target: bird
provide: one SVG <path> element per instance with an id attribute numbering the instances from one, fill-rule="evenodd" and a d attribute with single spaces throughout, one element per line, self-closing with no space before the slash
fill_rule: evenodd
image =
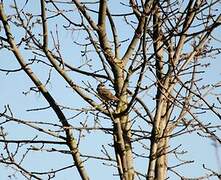
<path id="1" fill-rule="evenodd" d="M 110 102 L 110 101 L 114 102 L 118 102 L 119 101 L 119 97 L 118 99 L 115 95 L 112 94 L 110 90 L 107 89 L 103 83 L 101 83 L 97 86 L 97 90 L 99 97 L 100 95 L 100 98 L 106 102 Z"/>

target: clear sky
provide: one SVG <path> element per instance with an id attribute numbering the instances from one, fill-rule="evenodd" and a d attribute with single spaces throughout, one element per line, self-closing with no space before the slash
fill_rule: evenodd
<path id="1" fill-rule="evenodd" d="M 9 105 L 14 117 L 32 121 L 51 122 L 59 122 L 52 110 L 31 112 L 26 110 L 49 106 L 40 93 L 28 92 L 33 84 L 26 74 L 22 71 L 8 74 L 4 72 L 0 71 L 1 94 L 0 99 L 0 111 L 4 112 L 4 106 Z M 217 151 L 221 159 L 221 150 L 220 146 L 216 149 L 213 145 L 213 141 L 205 138 L 200 137 L 195 133 L 193 134 L 186 134 L 171 141 L 171 149 L 176 147 L 180 144 L 182 144 L 181 150 L 189 152 L 183 156 L 184 160 L 194 160 L 195 162 L 190 165 L 185 165 L 178 168 L 184 174 L 192 177 L 204 175 L 205 172 L 201 165 L 206 164 L 208 168 L 221 171 L 217 159 Z M 23 163 L 29 168 L 38 171 L 44 171 L 52 169 L 57 169 L 61 167 L 70 165 L 72 161 L 71 156 L 67 155 L 52 153 L 46 153 L 32 152 Z M 73 108 L 90 107 L 84 103 L 77 94 L 73 92 L 56 72 L 52 70 L 52 82 L 47 85 L 47 88 L 59 104 L 72 107 Z M 50 22 L 50 27 L 53 31 L 56 23 L 58 25 L 63 45 L 62 48 L 62 55 L 70 62 L 77 66 L 84 61 L 79 50 L 72 42 L 84 36 L 83 34 L 79 33 L 72 34 L 71 32 L 64 31 L 60 25 L 61 18 L 57 21 Z M 112 137 L 106 135 L 102 132 L 98 133 L 93 133 L 83 132 L 86 136 L 82 141 L 80 148 L 82 154 L 94 153 L 97 155 L 102 156 L 100 149 L 103 143 L 106 145 L 112 141 Z M 100 179 L 113 180 L 118 178 L 112 175 L 117 173 L 113 167 L 109 166 L 105 166 L 100 162 L 96 160 L 89 160 L 86 166 L 91 179 Z M 34 138 L 37 132 L 26 126 L 18 125 L 13 122 L 4 127 L 8 135 L 8 139 L 19 139 Z M 220 66 L 220 61 L 221 55 L 217 55 L 216 59 L 208 59 L 212 64 L 208 69 L 205 78 L 202 82 L 206 83 L 220 81 L 221 77 Z M 13 69 L 20 68 L 11 52 L 1 48 L 0 53 L 0 69 Z M 39 63 L 33 66 L 33 70 L 43 82 L 47 82 L 47 75 L 50 69 L 45 67 L 45 65 Z M 55 180 L 61 180 L 80 179 L 76 169 L 72 169 L 57 174 Z M 15 171 L 1 164 L 0 163 L 0 179 L 4 180 L 11 179 L 7 176 L 11 174 Z M 39 1 L 30 0 L 28 7 L 36 14 L 39 14 Z M 138 158 L 134 160 L 138 169 L 146 169 L 148 163 Z M 79 119 L 85 120 L 87 118 L 88 125 L 93 125 L 94 121 L 87 113 L 79 115 Z M 87 77 L 80 77 L 75 74 L 71 75 L 75 82 L 82 83 L 83 80 L 87 81 Z M 27 60 L 34 57 L 31 51 L 26 51 L 22 50 L 23 55 Z M 205 115 L 203 122 L 214 122 L 216 117 Z M 16 39 L 25 32 L 12 29 Z M 55 140 L 46 135 L 40 134 L 36 139 L 48 139 Z M 123 39 L 129 36 L 126 29 L 122 29 L 121 34 Z M 65 110 L 66 117 L 70 117 L 78 113 Z M 120 13 L 119 4 L 112 3 L 112 8 Z M 169 165 L 176 165 L 175 158 L 169 157 Z M 65 146 L 62 145 L 55 147 L 62 150 L 67 149 Z M 25 179 L 18 173 L 16 173 L 18 180 Z M 109 127 L 111 123 L 108 121 L 102 124 Z M 73 125 L 80 126 L 79 122 L 72 121 Z M 175 176 L 169 172 L 170 178 L 176 180 Z M 220 29 L 216 31 L 216 35 L 220 37 Z M 15 145 L 10 145 L 10 149 L 15 149 Z M 96 88 L 97 82 L 91 81 Z M 216 46 L 221 46 L 221 42 L 217 42 Z M 73 135 L 78 136 L 78 132 L 76 130 Z M 7 13 L 12 11 L 6 7 Z M 1 30 L 0 35 L 4 35 L 3 30 Z M 0 145 L 0 152 L 4 149 Z M 36 147 L 41 147 L 41 145 L 33 145 Z M 0 118 L 1 123 L 5 118 Z M 123 22 L 118 21 L 119 25 Z M 36 32 L 40 30 L 36 28 Z M 47 149 L 46 145 L 44 148 Z"/>

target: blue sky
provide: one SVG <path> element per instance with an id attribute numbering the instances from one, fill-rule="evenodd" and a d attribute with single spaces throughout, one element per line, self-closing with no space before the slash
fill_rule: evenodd
<path id="1" fill-rule="evenodd" d="M 0 102 L 0 112 L 4 111 L 4 106 L 9 105 L 15 117 L 27 120 L 46 122 L 59 122 L 52 110 L 32 112 L 26 111 L 29 109 L 48 106 L 47 102 L 44 100 L 40 94 L 32 92 L 25 94 L 33 84 L 26 74 L 21 71 L 19 72 L 6 74 L 5 72 L 0 72 L 1 91 Z M 209 168 L 217 170 L 220 168 L 217 163 L 216 150 L 212 144 L 212 140 L 200 137 L 195 133 L 181 136 L 181 137 L 171 140 L 171 150 L 182 143 L 180 150 L 184 150 L 189 152 L 183 158 L 186 160 L 196 160 L 192 165 L 183 166 L 179 169 L 184 175 L 188 175 L 192 177 L 203 175 L 202 165 L 207 164 Z M 52 70 L 52 83 L 48 84 L 47 88 L 59 104 L 69 106 L 74 108 L 89 107 L 80 98 L 77 94 L 73 92 L 56 72 Z M 35 152 L 28 157 L 23 164 L 30 169 L 35 168 L 40 171 L 53 168 L 56 169 L 62 166 L 70 165 L 72 162 L 70 155 L 57 154 L 53 153 L 43 153 Z M 62 27 L 58 26 L 61 31 L 60 36 L 63 44 L 62 49 L 62 54 L 68 62 L 75 64 L 77 66 L 84 61 L 79 49 L 72 42 L 79 38 L 83 38 L 84 34 L 78 33 L 73 34 L 66 31 L 62 31 Z M 93 153 L 102 157 L 101 148 L 102 144 L 108 145 L 112 140 L 111 135 L 107 135 L 102 132 L 96 133 L 91 133 L 83 132 L 86 136 L 82 140 L 80 147 L 82 154 Z M 105 166 L 100 162 L 96 160 L 89 160 L 86 167 L 92 179 L 104 179 L 108 180 L 119 179 L 112 175 L 117 173 L 110 163 L 109 166 Z M 22 139 L 35 137 L 36 132 L 26 126 L 22 126 L 11 123 L 5 127 L 8 134 L 8 138 Z M 221 54 L 214 59 L 210 60 L 212 65 L 208 70 L 203 82 L 212 82 L 219 81 L 221 76 L 220 71 L 220 62 Z M 15 69 L 20 67 L 10 51 L 0 49 L 0 57 L 1 61 L 0 66 L 1 69 Z M 55 179 L 58 180 L 80 179 L 76 169 L 67 170 L 62 173 L 58 173 Z M 33 66 L 33 70 L 43 82 L 46 82 L 49 69 L 39 63 Z M 6 177 L 14 171 L 6 167 L 0 163 L 0 179 L 5 180 L 10 179 Z M 147 162 L 138 158 L 134 160 L 138 169 L 146 170 Z M 40 5 L 32 0 L 29 3 L 29 8 L 37 14 Z M 80 118 L 83 122 L 88 116 L 86 113 L 78 116 L 79 121 L 70 120 L 75 126 L 80 126 Z M 82 83 L 83 80 L 87 81 L 87 77 L 80 77 L 75 74 L 70 73 L 75 82 Z M 212 116 L 205 115 L 202 122 L 213 122 L 217 120 Z M 33 54 L 29 51 L 22 50 L 23 55 L 26 59 L 33 58 Z M 121 34 L 123 39 L 128 37 L 130 32 L 122 28 Z M 56 140 L 46 135 L 40 134 L 37 139 L 49 139 Z M 59 23 L 59 17 L 57 21 L 50 22 L 50 28 L 54 31 L 54 25 Z M 172 156 L 169 159 L 169 165 L 174 165 L 177 163 Z M 68 118 L 76 113 L 66 110 L 65 113 Z M 89 125 L 93 125 L 94 119 L 90 116 L 87 121 Z M 12 29 L 18 38 L 23 32 Z M 111 126 L 111 122 L 107 121 L 101 123 L 107 127 Z M 120 9 L 112 3 L 112 9 L 116 8 L 116 12 Z M 63 145 L 56 147 L 59 149 L 68 149 Z M 17 180 L 25 179 L 17 173 Z M 91 80 L 92 85 L 96 88 L 96 81 Z M 170 178 L 175 180 L 175 176 L 169 172 Z M 215 31 L 217 36 L 221 33 L 220 29 Z M 221 42 L 216 42 L 216 46 L 221 47 Z M 78 131 L 75 131 L 73 135 L 78 136 Z M 7 7 L 7 13 L 12 12 Z M 92 64 L 97 68 L 98 64 Z M 118 21 L 119 25 L 124 22 Z M 221 158 L 220 148 L 219 146 L 219 153 Z M 33 145 L 39 148 L 40 145 Z M 12 150 L 16 146 L 11 146 Z M 96 59 L 98 57 L 89 57 Z M 3 35 L 3 30 L 0 34 Z M 3 149 L 0 146 L 0 151 Z M 110 152 L 113 153 L 109 147 Z"/>

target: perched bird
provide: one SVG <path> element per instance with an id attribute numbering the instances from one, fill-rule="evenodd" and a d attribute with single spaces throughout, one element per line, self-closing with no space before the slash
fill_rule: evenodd
<path id="1" fill-rule="evenodd" d="M 107 102 L 110 101 L 114 101 L 116 102 L 120 100 L 116 97 L 116 96 L 112 94 L 110 90 L 106 89 L 105 85 L 102 83 L 100 83 L 97 87 L 97 91 L 99 96 L 105 101 Z"/>

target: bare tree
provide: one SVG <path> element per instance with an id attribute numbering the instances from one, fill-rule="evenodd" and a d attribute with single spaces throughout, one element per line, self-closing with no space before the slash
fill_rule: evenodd
<path id="1" fill-rule="evenodd" d="M 2 149 L 0 163 L 10 167 L 28 179 L 54 179 L 57 174 L 70 169 L 79 173 L 81 179 L 88 180 L 91 176 L 87 168 L 90 160 L 95 165 L 102 162 L 105 168 L 116 169 L 114 176 L 122 180 L 142 179 L 155 180 L 169 179 L 168 172 L 173 173 L 176 178 L 185 179 L 191 178 L 191 174 L 183 174 L 176 168 L 190 165 L 194 161 L 182 160 L 184 154 L 182 142 L 177 142 L 175 138 L 197 133 L 199 138 L 212 139 L 218 147 L 221 143 L 220 134 L 221 106 L 220 93 L 221 81 L 210 80 L 206 85 L 204 79 L 208 77 L 207 70 L 214 66 L 212 60 L 220 51 L 220 39 L 216 36 L 217 30 L 221 23 L 220 5 L 221 1 L 217 0 L 211 1 L 200 0 L 186 1 L 158 1 L 148 0 L 112 1 L 102 0 L 98 1 L 62 0 L 17 1 L 15 0 L 0 2 L 1 35 L 1 52 L 8 51 L 14 55 L 14 61 L 19 63 L 18 69 L 1 68 L 2 75 L 7 75 L 23 72 L 29 77 L 34 85 L 29 91 L 23 92 L 24 99 L 34 93 L 45 99 L 48 105 L 42 108 L 33 98 L 33 105 L 38 107 L 25 109 L 34 114 L 33 120 L 28 120 L 24 117 L 16 117 L 8 104 L 1 113 L 1 143 Z M 36 152 L 42 155 L 42 159 L 50 153 L 62 154 L 62 156 L 71 155 L 71 164 L 57 169 L 53 168 L 54 164 L 50 163 L 50 170 L 38 171 L 39 164 L 33 168 L 28 166 L 32 161 L 29 156 Z M 33 133 L 20 139 L 6 128 L 11 124 L 16 124 L 15 129 L 26 125 Z M 206 179 L 210 177 L 221 177 L 221 173 L 204 165 L 202 167 L 206 173 L 194 179 Z M 60 97 L 65 96 L 64 90 L 76 99 L 71 106 L 69 101 L 59 102 Z M 37 113 L 48 112 L 44 120 L 38 119 Z M 89 143 L 94 145 L 102 155 L 97 155 Z M 167 157 L 172 157 L 176 159 L 176 164 L 171 164 Z M 170 140 L 174 140 L 178 146 L 172 148 L 170 144 Z M 96 139 L 85 140 L 93 134 L 97 134 Z M 59 95 L 55 95 L 51 85 L 55 87 Z M 137 165 L 136 158 L 145 165 Z M 105 136 L 105 142 L 97 142 Z M 4 61 L 11 61 L 4 56 Z M 81 144 L 88 143 L 88 147 Z"/>

